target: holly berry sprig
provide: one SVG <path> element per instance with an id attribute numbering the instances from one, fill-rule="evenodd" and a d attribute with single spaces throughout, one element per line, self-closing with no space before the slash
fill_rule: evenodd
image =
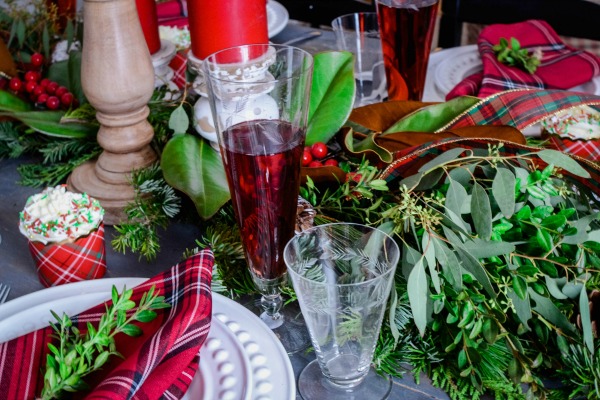
<path id="1" fill-rule="evenodd" d="M 313 168 L 325 166 L 338 166 L 339 162 L 332 156 L 326 144 L 322 142 L 316 142 L 311 146 L 307 146 L 304 148 L 302 160 L 302 166 L 305 167 Z"/>
<path id="2" fill-rule="evenodd" d="M 46 108 L 50 110 L 67 109 L 76 104 L 76 100 L 73 94 L 64 86 L 59 85 L 58 83 L 47 78 L 42 79 L 41 69 L 45 61 L 43 55 L 39 53 L 32 54 L 30 64 L 32 68 L 26 71 L 21 78 L 17 76 L 11 78 L 8 84 L 9 89 L 18 95 L 23 95 L 27 97 L 39 107 Z"/>

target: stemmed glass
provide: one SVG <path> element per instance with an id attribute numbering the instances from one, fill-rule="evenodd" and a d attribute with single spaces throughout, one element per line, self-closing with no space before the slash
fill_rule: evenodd
<path id="1" fill-rule="evenodd" d="M 377 400 L 387 398 L 392 386 L 391 377 L 378 375 L 370 367 L 400 253 L 397 243 L 389 236 L 379 229 L 358 224 L 346 223 L 335 223 L 317 226 L 304 231 L 294 237 L 285 248 L 284 256 L 316 354 L 316 360 L 308 364 L 300 374 L 298 381 L 299 392 L 305 400 L 320 399 L 334 400 L 359 399 Z"/>
<path id="2" fill-rule="evenodd" d="M 203 63 L 204 75 L 207 82 L 208 95 L 233 204 L 245 254 L 255 285 L 261 294 L 262 320 L 273 330 L 289 353 L 304 349 L 309 342 L 304 322 L 288 318 L 284 325 L 280 286 L 286 279 L 286 268 L 283 258 L 283 248 L 294 234 L 300 179 L 300 168 L 306 133 L 309 98 L 313 64 L 312 55 L 300 49 L 282 45 L 256 44 L 233 47 L 217 52 L 207 57 Z M 296 317 L 302 317 L 298 311 Z"/>

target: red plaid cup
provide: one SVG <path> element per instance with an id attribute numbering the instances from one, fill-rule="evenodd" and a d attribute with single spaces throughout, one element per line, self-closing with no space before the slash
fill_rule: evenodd
<path id="1" fill-rule="evenodd" d="M 29 249 L 36 265 L 40 282 L 46 287 L 55 286 L 68 283 L 94 279 L 103 277 L 106 271 L 104 228 L 103 222 L 97 229 L 86 236 L 78 238 L 73 242 L 57 244 L 50 243 L 46 245 L 40 242 L 29 241 Z"/>

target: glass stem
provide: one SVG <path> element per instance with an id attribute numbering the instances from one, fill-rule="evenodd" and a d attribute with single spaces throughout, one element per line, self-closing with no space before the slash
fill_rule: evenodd
<path id="1" fill-rule="evenodd" d="M 283 316 L 279 312 L 283 304 L 281 296 L 278 292 L 277 294 L 266 295 L 262 295 L 261 300 L 261 305 L 264 311 L 261 316 L 261 318 L 272 330 L 279 326 L 283 323 Z"/>

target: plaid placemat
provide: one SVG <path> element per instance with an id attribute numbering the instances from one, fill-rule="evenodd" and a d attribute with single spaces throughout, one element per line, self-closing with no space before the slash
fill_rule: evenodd
<path id="1" fill-rule="evenodd" d="M 199 350 L 208 335 L 211 324 L 212 302 L 210 285 L 214 260 L 211 251 L 204 250 L 136 287 L 131 299 L 136 302 L 154 285 L 173 307 L 157 311 L 158 317 L 152 322 L 139 325 L 144 332 L 142 336 L 135 338 L 120 334 L 115 337 L 117 349 L 125 358 L 114 357 L 99 371 L 87 377 L 85 381 L 93 387 L 92 391 L 84 394 L 79 393 L 77 398 L 97 399 L 180 399 L 184 395 L 199 367 Z M 47 347 L 52 329 L 47 327 L 7 342 L 0 344 L 0 398 L 5 400 L 33 399 L 40 395 L 43 383 Z M 84 331 L 88 322 L 96 325 L 106 307 L 101 304 L 72 318 L 73 323 Z"/>

